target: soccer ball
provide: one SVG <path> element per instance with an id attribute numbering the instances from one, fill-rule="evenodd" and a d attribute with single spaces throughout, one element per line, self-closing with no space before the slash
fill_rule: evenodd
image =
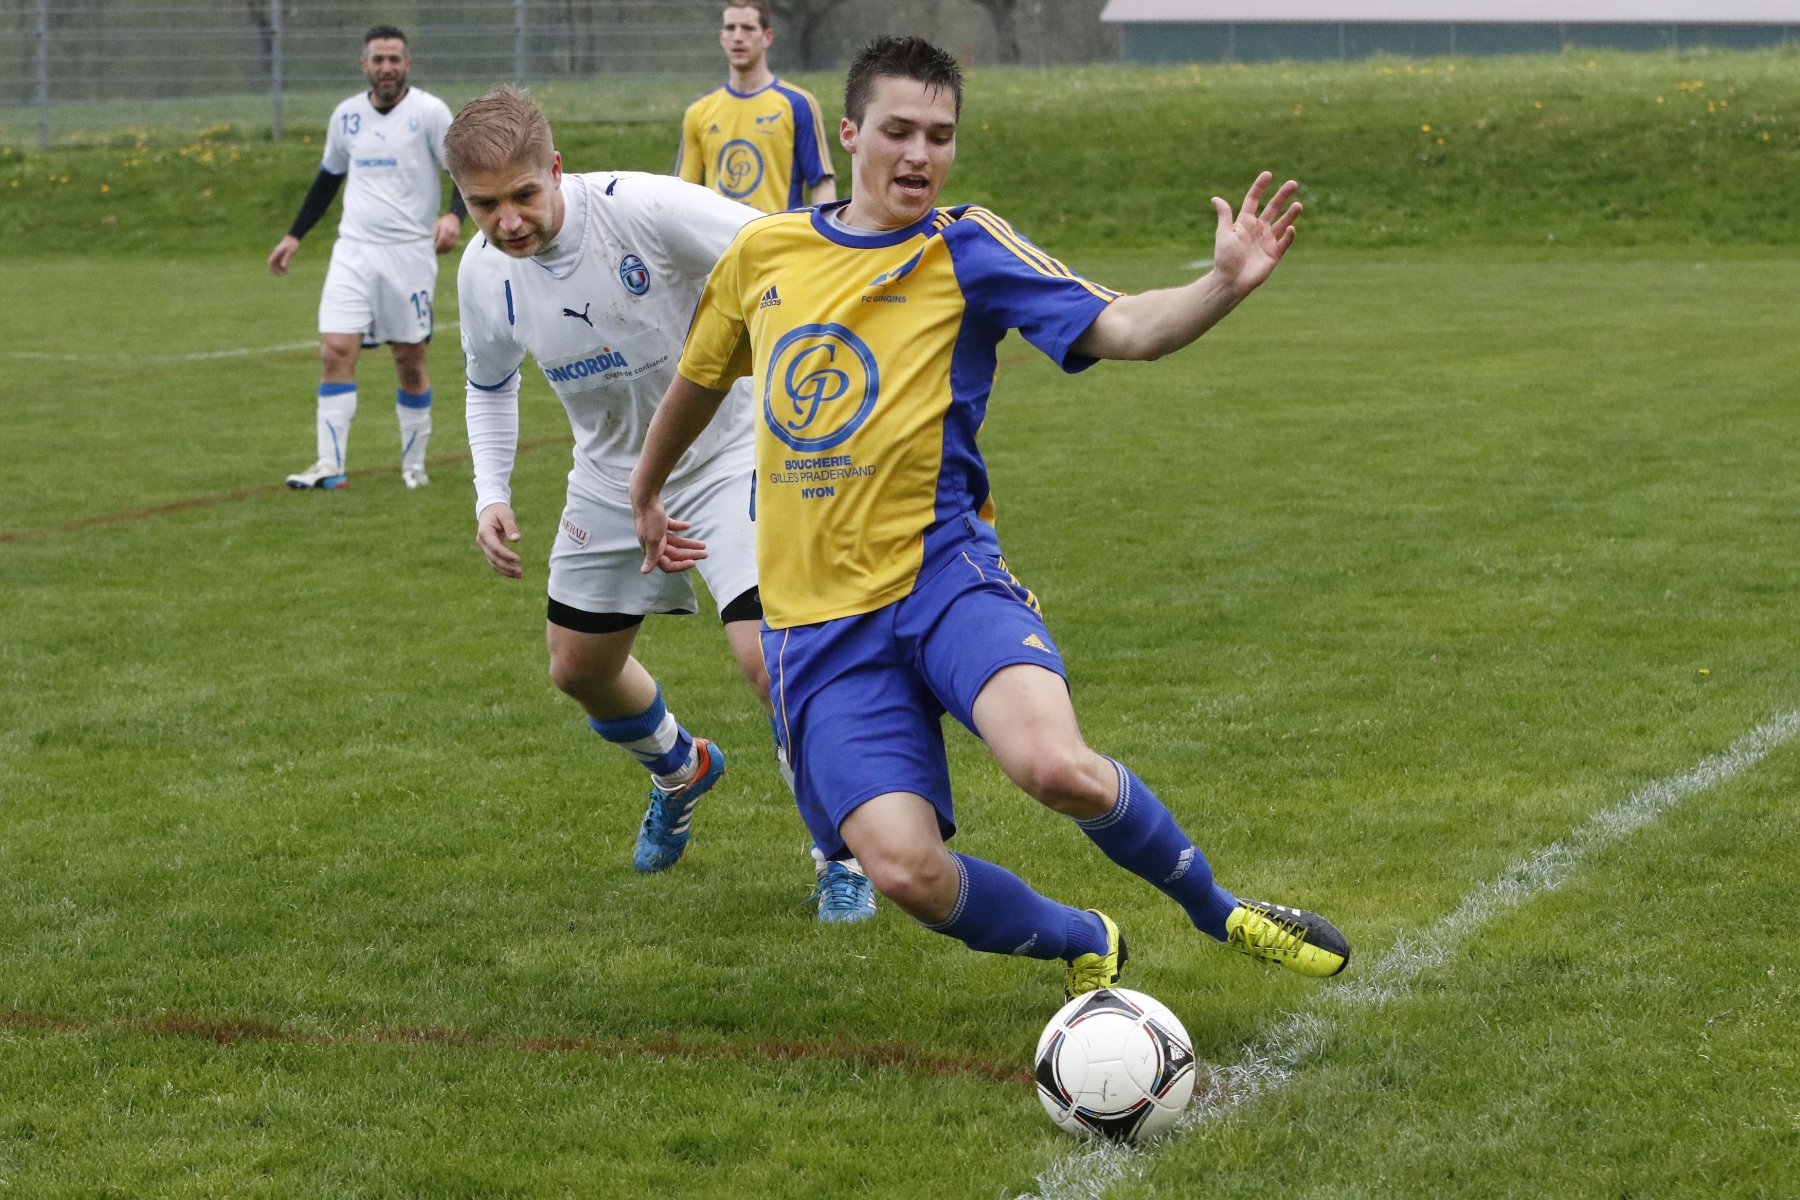
<path id="1" fill-rule="evenodd" d="M 1189 1101 L 1195 1085 L 1195 1058 L 1187 1032 L 1170 1010 L 1147 994 L 1120 988 L 1105 988 L 1076 997 L 1056 1013 L 1043 1031 L 1036 1050 L 1034 1072 L 1040 1100 L 1054 1124 L 1076 1137 L 1098 1136 L 1123 1141 L 1147 1141 L 1171 1129 Z"/>

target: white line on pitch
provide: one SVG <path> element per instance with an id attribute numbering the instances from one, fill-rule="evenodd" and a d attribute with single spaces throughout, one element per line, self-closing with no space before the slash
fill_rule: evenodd
<path id="1" fill-rule="evenodd" d="M 319 344 L 316 337 L 310 340 L 269 346 L 230 349 L 169 355 L 135 356 L 120 354 L 60 354 L 47 352 L 17 351 L 9 353 L 12 358 L 44 361 L 81 362 L 103 361 L 124 363 L 193 362 L 266 354 L 314 348 Z M 435 327 L 434 332 L 459 329 L 459 321 L 450 321 Z"/>
<path id="2" fill-rule="evenodd" d="M 1367 972 L 1323 991 L 1310 1010 L 1292 1013 L 1259 1041 L 1245 1047 L 1239 1064 L 1212 1068 L 1211 1085 L 1183 1116 L 1175 1135 L 1226 1114 L 1278 1088 L 1318 1053 L 1336 1022 L 1320 1009 L 1379 1006 L 1406 995 L 1423 971 L 1441 965 L 1494 918 L 1566 883 L 1587 856 L 1641 829 L 1684 800 L 1742 774 L 1800 732 L 1800 710 L 1780 714 L 1684 772 L 1651 782 L 1619 803 L 1593 813 L 1588 822 L 1473 889 L 1456 909 L 1419 932 L 1402 935 Z M 1055 1163 L 1037 1178 L 1038 1192 L 1021 1200 L 1099 1200 L 1114 1182 L 1143 1173 L 1154 1149 L 1136 1149 L 1113 1143 L 1097 1143 Z"/>

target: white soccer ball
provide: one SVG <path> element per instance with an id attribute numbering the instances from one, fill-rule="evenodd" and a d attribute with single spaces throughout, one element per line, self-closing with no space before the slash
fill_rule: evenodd
<path id="1" fill-rule="evenodd" d="M 1057 1127 L 1076 1137 L 1096 1136 L 1132 1142 L 1152 1139 L 1171 1129 L 1190 1100 L 1195 1084 L 1196 1061 L 1186 1029 L 1168 1008 L 1146 994 L 1122 988 L 1105 988 L 1076 997 L 1055 1014 L 1043 1031 L 1036 1050 L 1034 1073 L 1041 1103 Z"/>

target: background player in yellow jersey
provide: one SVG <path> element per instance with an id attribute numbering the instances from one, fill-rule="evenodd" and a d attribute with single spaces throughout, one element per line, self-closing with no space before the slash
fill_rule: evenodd
<path id="1" fill-rule="evenodd" d="M 803 819 L 828 858 L 856 855 L 877 889 L 926 926 L 982 951 L 1067 960 L 1066 993 L 1076 995 L 1117 981 L 1126 943 L 1112 919 L 1046 899 L 1004 868 L 945 848 L 956 827 L 940 721 L 946 711 L 984 739 L 1004 773 L 1035 799 L 1070 818 L 1105 855 L 1175 899 L 1198 928 L 1246 953 L 1318 977 L 1337 973 L 1351 954 L 1343 934 L 1316 913 L 1233 897 L 1152 790 L 1127 767 L 1088 748 L 1076 723 L 1061 658 L 1033 598 L 1001 559 L 985 467 L 975 442 L 992 386 L 997 343 L 1013 328 L 1069 372 L 1103 359 L 1155 359 L 1188 345 L 1229 313 L 1271 274 L 1294 238 L 1296 183 L 1283 183 L 1263 206 L 1270 175 L 1259 175 L 1238 212 L 1216 197 L 1215 267 L 1189 286 L 1126 297 L 1081 279 L 983 208 L 935 208 L 954 156 L 962 77 L 953 57 L 915 37 L 873 42 L 850 68 L 840 138 L 853 159 L 854 198 L 845 204 L 768 216 L 745 225 L 712 271 L 673 381 L 652 423 L 630 488 L 646 570 L 683 568 L 692 544 L 669 538 L 660 493 L 666 474 L 709 423 L 734 380 L 755 375 L 759 552 L 764 658 Z"/>
<path id="2" fill-rule="evenodd" d="M 775 37 L 767 0 L 748 0 L 724 6 L 720 39 L 729 65 L 728 83 L 697 100 L 686 110 L 676 168 L 677 175 L 770 214 L 806 204 L 808 188 L 815 205 L 836 200 L 835 184 L 819 103 L 809 92 L 778 79 L 767 66 L 767 53 Z"/>

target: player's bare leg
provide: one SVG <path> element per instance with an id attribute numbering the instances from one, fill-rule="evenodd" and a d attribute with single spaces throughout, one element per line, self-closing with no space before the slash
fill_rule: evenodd
<path id="1" fill-rule="evenodd" d="M 1096 911 L 1084 912 L 1043 897 L 1017 876 L 990 862 L 949 851 L 943 841 L 936 808 L 925 798 L 905 791 L 880 795 L 853 809 L 839 825 L 839 836 L 859 860 L 875 888 L 929 929 L 957 938 L 974 950 L 1067 961 L 1065 993 L 1071 996 L 1116 983 L 1128 955 L 1123 937 L 1113 920 Z"/>
<path id="2" fill-rule="evenodd" d="M 346 487 L 347 438 L 357 407 L 355 372 L 361 349 L 361 338 L 359 334 L 321 333 L 320 340 L 321 381 L 318 391 L 316 418 L 316 462 L 306 470 L 287 477 L 287 486 L 296 489 L 336 489 Z"/>
<path id="3" fill-rule="evenodd" d="M 392 349 L 398 380 L 396 407 L 402 450 L 402 479 L 409 490 L 429 484 L 425 462 L 429 439 L 432 431 L 431 411 L 432 393 L 426 365 L 427 342 L 393 343 Z"/>
<path id="4" fill-rule="evenodd" d="M 634 855 L 634 868 L 646 874 L 672 865 L 685 851 L 694 806 L 724 773 L 724 756 L 716 745 L 687 733 L 665 706 L 658 683 L 631 653 L 639 625 L 604 633 L 584 633 L 548 621 L 546 631 L 552 681 L 588 713 L 590 727 L 604 739 L 622 746 L 652 773 L 653 791 Z M 768 709 L 768 681 L 752 621 L 738 621 L 725 625 L 728 642 L 754 696 Z"/>
<path id="5" fill-rule="evenodd" d="M 1197 928 L 1243 952 L 1310 975 L 1333 975 L 1347 965 L 1350 950 L 1340 931 L 1317 914 L 1256 901 L 1241 902 L 1215 883 L 1206 859 L 1151 790 L 1128 767 L 1092 752 L 1081 737 L 1064 679 L 1053 670 L 1020 663 L 998 671 L 981 691 L 971 711 L 977 728 L 1004 772 L 1022 789 L 1048 807 L 1075 818 L 1079 827 L 1112 861 L 1140 876 L 1181 904 Z"/>
<path id="6" fill-rule="evenodd" d="M 940 834 L 935 808 L 925 798 L 908 792 L 894 792 L 875 797 L 852 811 L 839 828 L 840 835 L 857 858 L 876 889 L 915 919 L 929 926 L 940 924 L 950 917 L 959 893 L 959 871 Z"/>

